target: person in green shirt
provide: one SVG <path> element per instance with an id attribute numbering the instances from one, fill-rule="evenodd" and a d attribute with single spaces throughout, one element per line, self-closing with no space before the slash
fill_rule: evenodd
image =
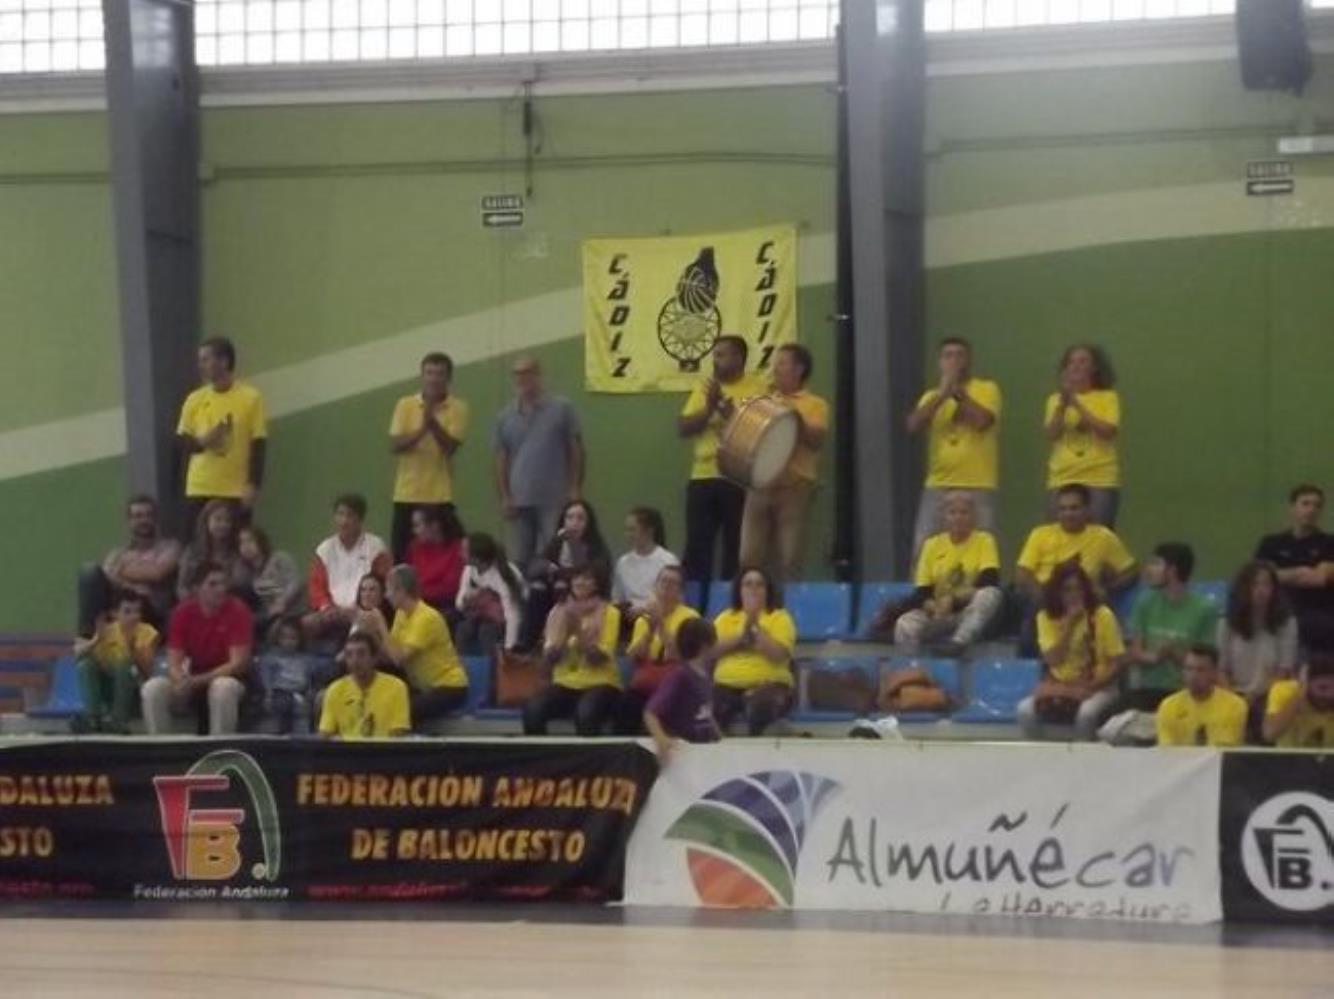
<path id="1" fill-rule="evenodd" d="M 1217 626 L 1217 610 L 1209 600 L 1191 591 L 1188 586 L 1194 566 L 1194 553 L 1188 544 L 1169 542 L 1157 546 L 1144 571 L 1144 580 L 1149 588 L 1138 597 L 1133 609 L 1128 630 L 1131 640 L 1127 663 L 1127 691 L 1129 707 L 1143 711 L 1155 711 L 1162 700 L 1182 687 L 1182 668 L 1186 653 L 1193 644 L 1211 642 Z"/>

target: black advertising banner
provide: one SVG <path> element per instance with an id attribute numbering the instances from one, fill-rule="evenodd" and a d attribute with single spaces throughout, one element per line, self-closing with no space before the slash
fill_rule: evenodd
<path id="1" fill-rule="evenodd" d="M 1265 922 L 1288 921 L 1311 923 L 1334 923 L 1334 757 L 1325 753 L 1226 753 L 1223 760 L 1220 824 L 1220 854 L 1224 919 Z"/>
<path id="2" fill-rule="evenodd" d="M 658 770 L 654 755 L 635 743 L 335 743 L 258 739 L 195 741 L 82 740 L 0 748 L 0 898 L 126 898 L 171 900 L 404 899 L 513 899 L 612 900 L 621 898 L 626 844 Z"/>

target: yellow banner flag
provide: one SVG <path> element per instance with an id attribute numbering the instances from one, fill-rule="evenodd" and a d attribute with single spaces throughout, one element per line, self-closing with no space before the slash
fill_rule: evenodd
<path id="1" fill-rule="evenodd" d="M 775 347 L 796 340 L 796 230 L 789 224 L 729 233 L 663 238 L 599 238 L 583 242 L 583 273 L 586 388 L 591 391 L 623 393 L 688 391 L 696 384 L 717 338 L 724 335 L 742 335 L 750 345 L 748 370 L 768 371 Z"/>

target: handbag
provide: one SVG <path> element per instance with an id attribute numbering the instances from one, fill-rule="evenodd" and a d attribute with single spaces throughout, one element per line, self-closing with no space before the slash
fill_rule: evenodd
<path id="1" fill-rule="evenodd" d="M 875 700 L 875 692 L 868 677 L 861 669 L 835 670 L 811 669 L 806 675 L 806 685 L 807 701 L 811 708 L 817 710 L 845 712 L 862 715 L 870 712 Z"/>
<path id="2" fill-rule="evenodd" d="M 520 707 L 548 685 L 546 672 L 538 655 L 512 652 L 507 650 L 498 650 L 496 658 L 495 683 L 495 703 L 498 707 L 507 708 Z"/>
<path id="3" fill-rule="evenodd" d="M 928 671 L 920 665 L 886 673 L 881 676 L 879 703 L 882 710 L 898 713 L 919 712 L 945 713 L 951 710 L 952 704 L 948 693 L 940 687 Z"/>
<path id="4" fill-rule="evenodd" d="M 1067 682 L 1046 678 L 1039 683 L 1034 694 L 1035 711 L 1042 721 L 1053 724 L 1072 724 L 1083 701 L 1090 695 L 1091 691 L 1086 684 L 1078 682 Z"/>

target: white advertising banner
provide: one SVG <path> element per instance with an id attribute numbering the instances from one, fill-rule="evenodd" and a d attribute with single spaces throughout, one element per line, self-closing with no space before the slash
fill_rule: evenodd
<path id="1" fill-rule="evenodd" d="M 879 742 L 730 742 L 721 745 L 684 747 L 673 756 L 656 783 L 629 844 L 625 896 L 627 904 L 1019 915 L 1198 924 L 1221 919 L 1218 837 L 1220 754 L 1209 749 L 1131 750 L 1097 746 L 896 745 Z"/>

